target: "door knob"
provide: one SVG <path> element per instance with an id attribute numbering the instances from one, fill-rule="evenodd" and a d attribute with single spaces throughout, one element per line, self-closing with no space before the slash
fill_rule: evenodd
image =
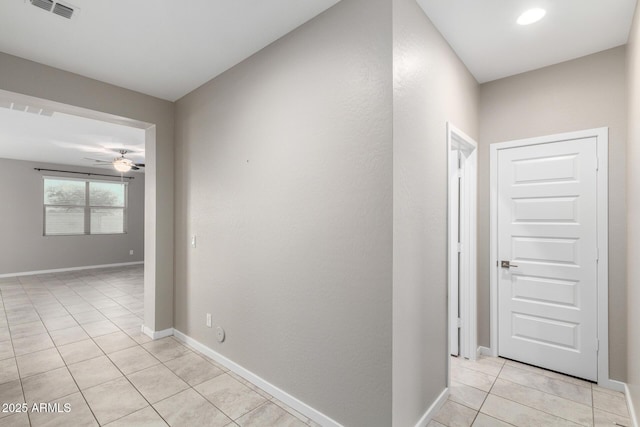
<path id="1" fill-rule="evenodd" d="M 512 264 L 510 261 L 506 260 L 502 260 L 501 263 L 501 267 L 503 268 L 518 267 L 518 265 Z"/>

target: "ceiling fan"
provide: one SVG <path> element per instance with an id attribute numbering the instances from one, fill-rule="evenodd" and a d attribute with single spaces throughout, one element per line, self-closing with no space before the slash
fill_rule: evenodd
<path id="1" fill-rule="evenodd" d="M 97 166 L 105 166 L 109 165 L 113 166 L 116 170 L 123 173 L 132 170 L 138 170 L 143 167 L 145 167 L 145 163 L 136 163 L 129 159 L 124 156 L 130 151 L 125 149 L 113 150 L 120 153 L 120 157 L 117 157 L 110 161 L 90 158 L 84 158 L 87 160 L 91 160 L 95 162 Z"/>

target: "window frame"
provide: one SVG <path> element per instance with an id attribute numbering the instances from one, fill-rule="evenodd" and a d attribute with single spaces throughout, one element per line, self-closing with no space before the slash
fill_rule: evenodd
<path id="1" fill-rule="evenodd" d="M 43 237 L 70 236 L 115 236 L 128 234 L 128 210 L 129 182 L 124 182 L 112 180 L 101 180 L 86 178 L 77 178 L 53 176 L 46 176 L 42 175 L 42 187 L 41 200 L 43 208 L 42 213 Z M 47 180 L 60 180 L 82 182 L 85 184 L 85 201 L 84 205 L 73 205 L 51 204 L 45 203 L 45 185 Z M 82 233 L 52 234 L 47 234 L 47 207 L 74 208 L 83 209 L 84 225 Z M 91 204 L 90 195 L 90 183 L 99 183 L 120 184 L 124 185 L 124 207 L 94 205 Z M 113 209 L 122 210 L 123 214 L 123 231 L 120 233 L 91 233 L 91 217 L 93 209 Z"/>

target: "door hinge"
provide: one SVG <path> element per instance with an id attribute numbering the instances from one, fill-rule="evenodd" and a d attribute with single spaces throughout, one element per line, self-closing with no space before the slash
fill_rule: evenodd
<path id="1" fill-rule="evenodd" d="M 458 317 L 456 322 L 457 324 L 457 328 L 461 328 L 462 324 L 461 323 L 461 319 L 459 318 Z"/>
<path id="2" fill-rule="evenodd" d="M 596 155 L 596 171 L 600 170 L 599 169 L 599 159 Z"/>
<path id="3" fill-rule="evenodd" d="M 599 350 L 599 339 L 596 339 L 596 352 L 600 351 Z"/>
<path id="4" fill-rule="evenodd" d="M 462 243 L 458 242 L 457 245 L 457 252 L 460 253 L 462 252 Z"/>
<path id="5" fill-rule="evenodd" d="M 596 248 L 596 262 L 600 261 L 599 260 L 599 248 Z"/>

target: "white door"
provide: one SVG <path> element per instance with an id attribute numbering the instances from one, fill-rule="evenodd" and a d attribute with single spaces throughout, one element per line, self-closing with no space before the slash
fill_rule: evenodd
<path id="1" fill-rule="evenodd" d="M 498 151 L 497 202 L 498 242 L 498 352 L 502 356 L 590 380 L 597 380 L 597 261 L 597 138 L 589 137 L 578 139 L 503 149 Z"/>

